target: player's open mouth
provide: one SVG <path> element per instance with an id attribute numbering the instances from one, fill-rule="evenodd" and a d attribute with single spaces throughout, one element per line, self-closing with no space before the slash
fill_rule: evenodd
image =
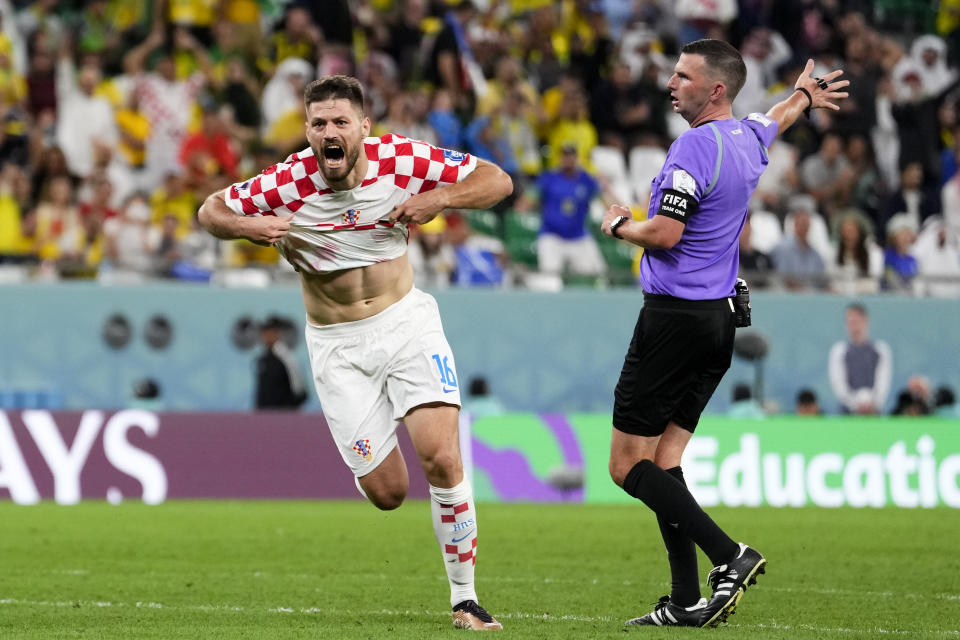
<path id="1" fill-rule="evenodd" d="M 323 156 L 327 166 L 331 168 L 337 167 L 344 161 L 345 155 L 344 149 L 340 145 L 332 144 L 323 148 Z"/>

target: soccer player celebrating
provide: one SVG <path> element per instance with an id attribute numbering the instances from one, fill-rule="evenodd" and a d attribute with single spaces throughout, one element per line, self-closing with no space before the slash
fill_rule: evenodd
<path id="1" fill-rule="evenodd" d="M 724 621 L 767 562 L 758 551 L 732 540 L 699 506 L 685 485 L 680 462 L 703 410 L 732 360 L 735 327 L 747 325 L 749 307 L 737 287 L 738 239 L 748 211 L 748 203 L 767 162 L 767 149 L 779 133 L 787 129 L 808 108 L 839 109 L 833 101 L 847 97 L 839 70 L 814 79 L 812 59 L 796 81 L 794 93 L 764 114 L 752 114 L 740 121 L 733 118 L 731 105 L 746 78 L 746 68 L 737 49 L 720 40 L 700 40 L 684 45 L 668 85 L 674 109 L 692 126 L 670 146 L 663 168 L 653 182 L 648 219 L 636 222 L 625 207 L 614 205 L 607 210 L 601 228 L 606 233 L 645 248 L 640 270 L 645 299 L 615 392 L 609 473 L 618 485 L 656 512 L 672 575 L 672 590 L 646 615 L 626 622 L 631 625 L 715 626 Z M 715 565 L 708 578 L 714 590 L 709 601 L 700 596 L 695 543 Z"/>
<path id="2" fill-rule="evenodd" d="M 464 476 L 458 441 L 458 412 L 461 400 L 453 355 L 445 337 L 435 299 L 413 286 L 413 274 L 406 253 L 409 224 L 425 224 L 446 208 L 486 208 L 512 193 L 512 180 L 496 165 L 459 153 L 395 135 L 370 138 L 361 84 L 349 76 L 328 76 L 310 83 L 304 93 L 308 147 L 251 179 L 210 195 L 199 210 L 200 223 L 214 236 L 225 239 L 245 238 L 262 245 L 274 245 L 299 273 L 307 316 L 306 339 L 315 386 L 335 443 L 365 496 L 378 508 L 389 511 L 401 505 L 409 486 L 408 472 L 396 438 L 397 421 L 404 421 L 430 486 L 433 525 L 450 585 L 454 627 L 478 630 L 502 628 L 479 604 L 473 584 L 477 549 L 477 512 L 469 482 Z"/>

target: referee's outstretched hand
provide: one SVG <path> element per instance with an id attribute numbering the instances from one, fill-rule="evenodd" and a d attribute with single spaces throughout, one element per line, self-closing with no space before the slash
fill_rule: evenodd
<path id="1" fill-rule="evenodd" d="M 843 73 L 842 69 L 832 71 L 821 78 L 811 76 L 815 65 L 813 58 L 808 60 L 805 67 L 795 83 L 795 89 L 807 92 L 811 100 L 810 108 L 825 108 L 835 110 L 840 108 L 836 101 L 847 98 L 849 93 L 837 91 L 850 85 L 848 80 L 837 80 Z"/>

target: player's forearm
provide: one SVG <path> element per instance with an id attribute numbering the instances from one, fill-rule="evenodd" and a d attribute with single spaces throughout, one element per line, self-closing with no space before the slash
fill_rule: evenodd
<path id="1" fill-rule="evenodd" d="M 218 191 L 208 197 L 198 211 L 198 219 L 202 227 L 215 237 L 222 239 L 236 239 L 246 237 L 245 228 L 248 221 L 245 217 L 236 215 L 226 204 L 223 191 Z"/>
<path id="2" fill-rule="evenodd" d="M 807 108 L 810 104 L 810 102 L 805 94 L 799 90 L 795 90 L 789 97 L 773 106 L 766 115 L 778 123 L 778 134 L 781 134 L 794 124 Z"/>
<path id="3" fill-rule="evenodd" d="M 511 194 L 513 190 L 512 178 L 496 165 L 478 159 L 478 164 L 474 171 L 461 182 L 445 187 L 439 190 L 443 197 L 443 208 L 483 209 L 491 206 L 499 202 Z"/>

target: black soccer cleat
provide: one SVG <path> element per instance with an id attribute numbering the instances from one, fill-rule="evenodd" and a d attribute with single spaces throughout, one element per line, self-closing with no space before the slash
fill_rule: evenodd
<path id="1" fill-rule="evenodd" d="M 728 563 L 714 568 L 708 576 L 708 581 L 713 589 L 713 595 L 702 613 L 700 627 L 714 627 L 726 621 L 728 616 L 734 613 L 735 608 L 749 585 L 755 584 L 758 575 L 765 573 L 766 559 L 758 552 L 740 542 L 738 555 Z"/>
<path id="2" fill-rule="evenodd" d="M 702 614 L 707 604 L 706 599 L 702 598 L 693 606 L 684 608 L 671 602 L 670 596 L 662 596 L 653 611 L 643 616 L 626 621 L 624 626 L 677 626 L 700 627 Z"/>
<path id="3" fill-rule="evenodd" d="M 452 620 L 454 628 L 483 631 L 484 630 L 502 630 L 502 625 L 496 620 L 482 607 L 476 602 L 472 600 L 466 600 L 453 607 Z"/>

